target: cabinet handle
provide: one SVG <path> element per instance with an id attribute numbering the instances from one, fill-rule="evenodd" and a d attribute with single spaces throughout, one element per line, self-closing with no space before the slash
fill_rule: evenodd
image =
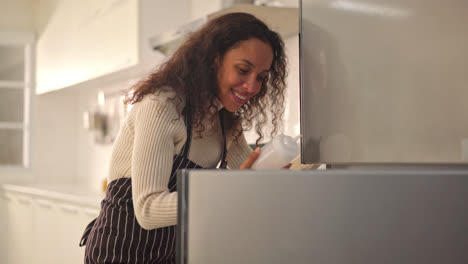
<path id="1" fill-rule="evenodd" d="M 61 206 L 62 211 L 63 211 L 67 213 L 74 214 L 78 213 L 78 209 L 74 207 L 70 206 L 63 205 L 65 206 Z"/>
<path id="2" fill-rule="evenodd" d="M 38 200 L 37 203 L 40 207 L 45 208 L 51 208 L 52 206 L 51 202 L 44 200 Z"/>

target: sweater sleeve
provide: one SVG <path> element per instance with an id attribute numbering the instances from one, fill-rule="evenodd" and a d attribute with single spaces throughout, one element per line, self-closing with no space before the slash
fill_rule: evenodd
<path id="1" fill-rule="evenodd" d="M 136 112 L 134 127 L 134 146 L 132 154 L 132 163 L 131 167 L 132 177 L 132 192 L 134 204 L 135 215 L 138 222 L 143 229 L 153 229 L 177 224 L 177 192 L 169 192 L 168 185 L 175 153 L 179 150 L 175 147 L 183 144 L 181 141 L 185 142 L 186 136 L 185 126 L 182 120 L 179 116 L 174 105 L 166 101 L 154 99 L 144 99 Z"/>
<path id="2" fill-rule="evenodd" d="M 237 141 L 232 142 L 232 143 L 227 153 L 227 164 L 230 169 L 239 169 L 242 164 L 252 152 L 252 150 L 248 144 L 245 138 L 244 133 L 243 133 L 238 137 Z"/>

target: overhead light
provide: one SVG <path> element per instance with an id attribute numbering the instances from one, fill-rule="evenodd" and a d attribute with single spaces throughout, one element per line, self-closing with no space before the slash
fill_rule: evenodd
<path id="1" fill-rule="evenodd" d="M 355 12 L 359 13 L 373 16 L 377 16 L 387 18 L 406 18 L 411 15 L 411 11 L 407 9 L 391 6 L 381 4 L 367 3 L 359 1 L 343 0 L 337 0 L 330 3 L 330 7 L 346 11 Z"/>

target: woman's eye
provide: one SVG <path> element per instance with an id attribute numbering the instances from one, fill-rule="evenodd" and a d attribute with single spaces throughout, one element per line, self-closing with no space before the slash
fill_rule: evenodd
<path id="1" fill-rule="evenodd" d="M 267 76 L 259 76 L 258 75 L 257 80 L 262 82 L 266 80 L 267 78 Z"/>
<path id="2" fill-rule="evenodd" d="M 238 71 L 242 74 L 246 74 L 250 71 L 248 69 L 240 68 L 238 68 Z"/>

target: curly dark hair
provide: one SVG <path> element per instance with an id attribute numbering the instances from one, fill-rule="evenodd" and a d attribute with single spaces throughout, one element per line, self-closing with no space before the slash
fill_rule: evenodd
<path id="1" fill-rule="evenodd" d="M 212 19 L 199 30 L 189 35 L 187 39 L 167 61 L 161 65 L 157 71 L 150 75 L 148 79 L 138 83 L 127 96 L 125 103 L 133 104 L 142 100 L 145 95 L 154 93 L 162 87 L 169 86 L 175 90 L 179 104 L 185 99 L 194 116 L 192 125 L 200 137 L 205 128 L 202 121 L 207 120 L 215 121 L 216 112 L 215 99 L 218 92 L 216 58 L 222 59 L 226 52 L 235 47 L 242 41 L 256 38 L 270 45 L 273 51 L 273 60 L 268 76 L 263 82 L 259 93 L 247 102 L 235 113 L 225 112 L 226 128 L 234 131 L 233 135 L 236 140 L 242 131 L 242 126 L 246 130 L 251 129 L 255 120 L 255 129 L 258 135 L 257 144 L 264 138 L 263 130 L 270 117 L 273 127 L 270 134 L 275 135 L 279 130 L 284 112 L 285 80 L 287 73 L 284 43 L 279 35 L 254 16 L 246 13 L 230 13 Z"/>

